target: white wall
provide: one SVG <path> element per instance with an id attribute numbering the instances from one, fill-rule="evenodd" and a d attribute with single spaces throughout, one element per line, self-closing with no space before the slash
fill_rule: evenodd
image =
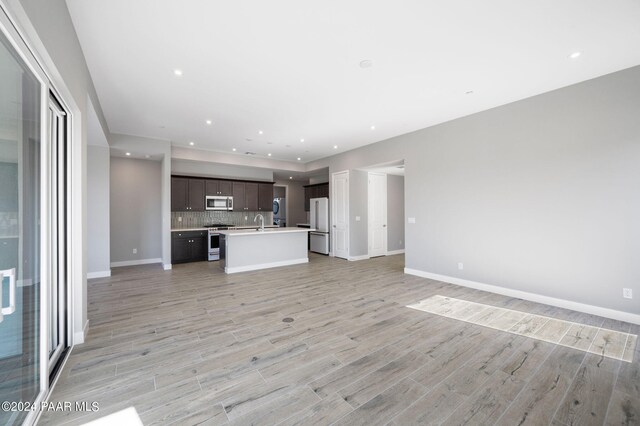
<path id="1" fill-rule="evenodd" d="M 391 158 L 405 158 L 405 216 L 416 218 L 416 224 L 406 224 L 406 268 L 499 287 L 638 315 L 640 307 L 636 300 L 622 299 L 622 287 L 628 287 L 640 294 L 640 263 L 636 260 L 640 249 L 640 200 L 637 196 L 640 181 L 640 66 L 629 69 L 391 139 L 308 164 L 308 170 L 329 166 L 331 172 L 381 164 Z M 464 270 L 458 270 L 457 262 L 464 262 Z"/>
<path id="2" fill-rule="evenodd" d="M 87 152 L 87 214 L 88 218 L 87 259 L 87 277 L 110 276 L 110 271 L 110 155 L 109 148 L 89 145 Z"/>
<path id="3" fill-rule="evenodd" d="M 111 157 L 111 258 L 112 266 L 121 266 L 123 262 L 134 264 L 152 260 L 160 262 L 163 254 L 162 239 L 162 165 L 159 161 Z M 137 253 L 133 254 L 133 249 L 137 249 Z"/>

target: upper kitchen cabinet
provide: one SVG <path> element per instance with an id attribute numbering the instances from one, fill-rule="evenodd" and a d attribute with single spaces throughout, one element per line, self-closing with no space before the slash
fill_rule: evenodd
<path id="1" fill-rule="evenodd" d="M 258 198 L 259 194 L 259 184 L 255 183 L 251 183 L 247 182 L 245 185 L 245 210 L 252 211 L 258 211 L 259 206 L 259 202 Z"/>
<path id="2" fill-rule="evenodd" d="M 172 211 L 205 211 L 205 179 L 198 179 L 178 177 L 172 177 L 171 198 Z"/>
<path id="3" fill-rule="evenodd" d="M 232 196 L 233 194 L 232 181 L 207 179 L 206 182 L 206 196 Z"/>
<path id="4" fill-rule="evenodd" d="M 246 210 L 245 195 L 245 182 L 232 182 L 233 208 L 234 211 L 239 211 Z"/>
<path id="5" fill-rule="evenodd" d="M 329 197 L 329 183 L 320 183 L 322 184 L 306 185 L 304 188 L 305 195 L 304 202 L 304 211 L 310 211 L 310 199 L 315 198 Z"/>
<path id="6" fill-rule="evenodd" d="M 272 183 L 259 183 L 258 206 L 258 211 L 273 211 L 274 194 L 273 185 Z"/>

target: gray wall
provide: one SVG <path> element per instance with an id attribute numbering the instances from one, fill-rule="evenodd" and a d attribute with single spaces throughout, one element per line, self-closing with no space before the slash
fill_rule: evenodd
<path id="1" fill-rule="evenodd" d="M 395 159 L 405 159 L 405 215 L 416 218 L 416 224 L 406 224 L 406 267 L 419 270 L 637 314 L 640 310 L 637 300 L 622 299 L 622 287 L 630 287 L 640 294 L 640 262 L 636 261 L 640 248 L 640 200 L 637 195 L 640 179 L 640 66 L 629 69 L 401 136 L 309 164 L 309 170 L 329 166 L 331 172 L 385 163 Z M 464 271 L 457 270 L 457 262 L 464 262 Z"/>
<path id="2" fill-rule="evenodd" d="M 151 259 L 158 259 L 162 257 L 162 218 L 161 214 L 162 200 L 162 167 L 160 162 L 156 161 L 132 159 L 128 158 L 111 157 L 111 262 L 133 261 Z M 133 248 L 137 248 L 137 254 L 132 253 Z"/>
<path id="3" fill-rule="evenodd" d="M 253 180 L 273 181 L 273 170 L 250 167 L 204 162 L 176 159 L 172 159 L 172 174 L 178 174 L 196 176 L 216 177 L 225 178 L 233 178 Z"/>
<path id="4" fill-rule="evenodd" d="M 403 250 L 405 247 L 404 242 L 405 238 L 404 211 L 404 177 L 387 174 L 387 251 Z"/>
<path id="5" fill-rule="evenodd" d="M 87 260 L 85 255 L 87 244 L 86 188 L 87 104 L 87 99 L 91 99 L 104 132 L 108 136 L 109 132 L 80 44 L 77 38 L 65 0 L 8 0 L 6 3 L 11 13 L 18 19 L 25 36 L 42 61 L 57 89 L 66 100 L 73 103 L 71 107 L 75 120 L 72 130 L 73 136 L 71 198 L 71 214 L 75 219 L 71 225 L 70 256 L 72 260 L 70 274 L 74 304 L 71 308 L 73 312 L 73 343 L 81 343 L 84 338 L 83 330 L 88 322 L 87 309 L 87 289 L 86 280 Z"/>
<path id="6" fill-rule="evenodd" d="M 87 167 L 89 171 L 87 175 L 87 206 L 88 226 L 87 255 L 87 273 L 105 272 L 110 270 L 110 176 L 110 155 L 109 148 L 89 145 L 87 151 Z"/>
<path id="7" fill-rule="evenodd" d="M 352 257 L 368 255 L 368 172 L 360 170 L 350 170 L 349 175 L 349 239 L 349 256 Z M 355 220 L 357 216 L 361 219 L 359 221 Z"/>
<path id="8" fill-rule="evenodd" d="M 294 181 L 276 181 L 276 185 L 287 186 L 287 193 L 286 197 L 287 201 L 287 212 L 286 214 L 287 226 L 295 226 L 299 223 L 308 223 L 307 212 L 304 211 L 304 188 L 302 183 Z"/>

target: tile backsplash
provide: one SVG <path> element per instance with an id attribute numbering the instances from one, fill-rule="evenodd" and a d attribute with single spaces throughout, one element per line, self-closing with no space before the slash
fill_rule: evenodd
<path id="1" fill-rule="evenodd" d="M 196 228 L 215 223 L 227 224 L 237 226 L 251 226 L 255 224 L 254 219 L 257 214 L 263 214 L 265 221 L 265 225 L 273 225 L 273 212 L 263 212 L 261 211 L 255 212 L 204 211 L 206 212 L 171 212 L 171 229 L 188 228 Z M 180 217 L 183 221 L 178 221 Z"/>

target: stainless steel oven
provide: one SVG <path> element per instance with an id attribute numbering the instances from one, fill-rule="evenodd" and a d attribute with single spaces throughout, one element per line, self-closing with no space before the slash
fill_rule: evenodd
<path id="1" fill-rule="evenodd" d="M 221 240 L 219 231 L 222 230 L 233 229 L 233 225 L 223 224 L 219 223 L 214 224 L 206 225 L 206 228 L 208 228 L 208 261 L 216 261 L 220 259 L 220 242 Z"/>
<path id="2" fill-rule="evenodd" d="M 217 231 L 217 229 L 209 229 L 208 236 L 208 260 L 211 261 L 219 260 L 220 256 L 220 235 Z"/>

